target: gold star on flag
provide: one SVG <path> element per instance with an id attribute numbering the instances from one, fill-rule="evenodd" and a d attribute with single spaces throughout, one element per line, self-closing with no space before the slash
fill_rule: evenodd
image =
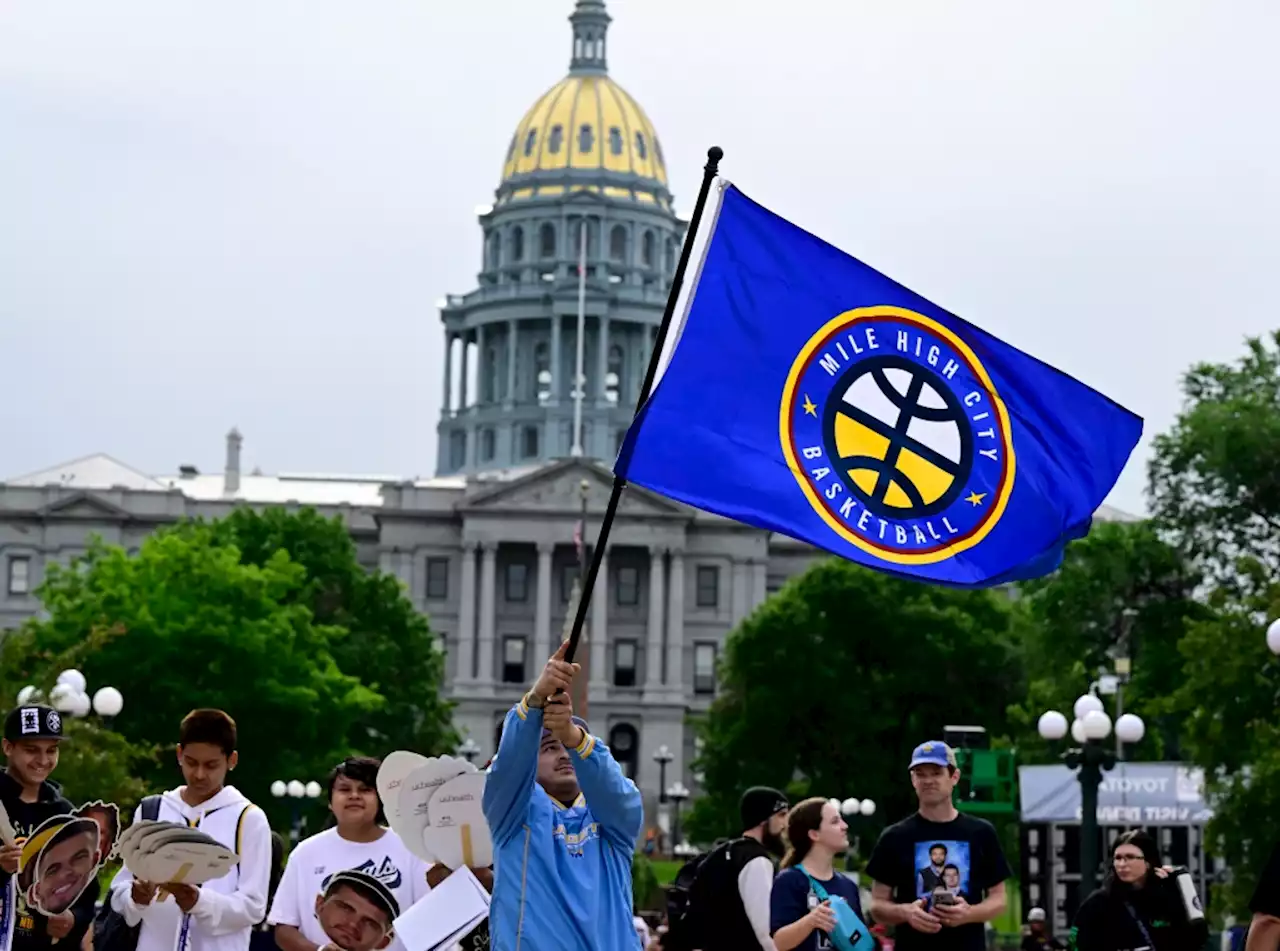
<path id="1" fill-rule="evenodd" d="M 803 405 L 803 409 L 806 414 L 816 417 L 817 415 L 816 410 L 816 406 L 806 394 Z"/>
<path id="2" fill-rule="evenodd" d="M 977 493 L 976 491 L 972 491 L 964 500 L 976 507 L 981 504 L 987 493 Z"/>

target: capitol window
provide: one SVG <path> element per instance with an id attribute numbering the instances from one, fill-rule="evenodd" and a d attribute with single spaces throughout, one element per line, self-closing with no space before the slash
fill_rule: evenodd
<path id="1" fill-rule="evenodd" d="M 426 598 L 434 600 L 443 600 L 448 598 L 449 559 L 442 557 L 429 557 L 426 562 Z"/>
<path id="2" fill-rule="evenodd" d="M 612 228 L 610 239 L 610 259 L 616 262 L 624 262 L 626 258 L 627 240 L 627 234 L 625 226 L 621 225 L 617 225 Z"/>
<path id="3" fill-rule="evenodd" d="M 27 556 L 15 556 L 8 559 L 7 591 L 11 595 L 26 595 L 30 593 L 30 571 L 31 559 Z"/>
<path id="4" fill-rule="evenodd" d="M 539 432 L 537 426 L 525 426 L 522 431 L 521 436 L 521 451 L 523 458 L 536 458 L 539 454 Z"/>
<path id="5" fill-rule="evenodd" d="M 703 607 L 714 608 L 718 606 L 719 584 L 719 567 L 714 565 L 702 565 L 697 567 L 696 578 L 696 607 Z"/>
<path id="6" fill-rule="evenodd" d="M 481 434 L 481 455 L 482 461 L 490 461 L 496 456 L 496 438 L 495 431 L 491 428 L 485 428 Z"/>
<path id="7" fill-rule="evenodd" d="M 636 150 L 639 158 L 643 160 L 647 158 L 647 150 L 645 137 L 642 132 L 637 131 L 635 137 Z"/>
<path id="8" fill-rule="evenodd" d="M 588 153 L 592 151 L 594 147 L 594 134 L 591 124 L 584 124 L 580 127 L 579 134 L 579 151 L 583 153 Z"/>
<path id="9" fill-rule="evenodd" d="M 549 153 L 554 155 L 559 153 L 563 142 L 563 125 L 557 124 L 551 128 L 547 142 L 547 146 Z"/>
<path id="10" fill-rule="evenodd" d="M 523 684 L 526 678 L 525 667 L 526 639 L 521 636 L 504 637 L 503 650 L 502 682 L 509 683 Z"/>
<path id="11" fill-rule="evenodd" d="M 636 606 L 639 602 L 639 573 L 637 568 L 633 566 L 621 566 L 618 570 L 616 581 L 616 603 L 620 606 Z"/>
<path id="12" fill-rule="evenodd" d="M 528 590 L 528 566 L 520 562 L 515 562 L 507 565 L 505 575 L 505 600 L 509 602 L 527 602 Z"/>
<path id="13" fill-rule="evenodd" d="M 615 658 L 613 682 L 615 686 L 624 687 L 636 687 L 637 661 L 638 648 L 636 640 L 632 639 L 618 640 L 615 645 Z"/>
<path id="14" fill-rule="evenodd" d="M 515 226 L 511 233 L 511 258 L 513 262 L 518 262 L 524 260 L 524 234 L 523 229 L 519 226 Z"/>
<path id="15" fill-rule="evenodd" d="M 644 266 L 648 268 L 653 268 L 655 261 L 655 237 L 653 231 L 646 231 L 643 236 L 642 249 L 642 261 Z"/>
<path id="16" fill-rule="evenodd" d="M 621 155 L 623 151 L 623 137 L 620 129 L 616 126 L 609 129 L 609 141 L 611 153 L 615 156 Z"/>
<path id="17" fill-rule="evenodd" d="M 716 683 L 715 671 L 717 656 L 717 647 L 715 643 L 704 642 L 695 644 L 694 653 L 694 681 L 693 685 L 695 694 L 704 695 L 714 694 Z"/>
<path id="18" fill-rule="evenodd" d="M 535 129 L 530 129 L 525 142 L 524 150 L 524 154 L 526 157 L 531 156 L 536 142 L 537 130 Z"/>
<path id="19" fill-rule="evenodd" d="M 553 258 L 556 256 L 556 232 L 554 226 L 549 223 L 545 223 L 540 227 L 539 234 L 539 251 L 540 257 L 544 259 Z"/>

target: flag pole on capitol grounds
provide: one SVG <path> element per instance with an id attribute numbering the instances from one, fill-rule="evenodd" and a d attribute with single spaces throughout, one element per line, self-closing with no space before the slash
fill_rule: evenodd
<path id="1" fill-rule="evenodd" d="M 703 178 L 674 275 L 667 303 L 656 336 L 651 357 L 637 399 L 636 419 L 651 393 L 653 388 L 688 266 L 712 184 L 717 175 L 723 152 L 721 148 L 714 146 L 708 150 Z M 625 463 L 616 464 L 613 486 L 594 546 L 590 563 L 582 586 L 564 658 L 571 663 L 581 639 L 590 602 L 610 533 L 627 483 Z"/>

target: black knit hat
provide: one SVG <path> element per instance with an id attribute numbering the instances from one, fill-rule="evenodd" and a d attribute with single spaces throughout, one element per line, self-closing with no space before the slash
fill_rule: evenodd
<path id="1" fill-rule="evenodd" d="M 771 787 L 758 786 L 747 789 L 741 796 L 740 807 L 741 829 L 747 830 L 757 827 L 773 816 L 790 808 L 789 802 L 785 794 Z"/>

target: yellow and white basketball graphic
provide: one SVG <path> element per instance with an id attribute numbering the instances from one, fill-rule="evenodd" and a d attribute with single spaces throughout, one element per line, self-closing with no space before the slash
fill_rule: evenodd
<path id="1" fill-rule="evenodd" d="M 874 511 L 899 517 L 919 517 L 948 504 L 962 483 L 970 462 L 967 419 L 959 402 L 927 369 L 890 358 L 862 362 L 852 374 L 842 393 L 829 403 L 829 437 L 833 452 L 859 497 Z"/>

